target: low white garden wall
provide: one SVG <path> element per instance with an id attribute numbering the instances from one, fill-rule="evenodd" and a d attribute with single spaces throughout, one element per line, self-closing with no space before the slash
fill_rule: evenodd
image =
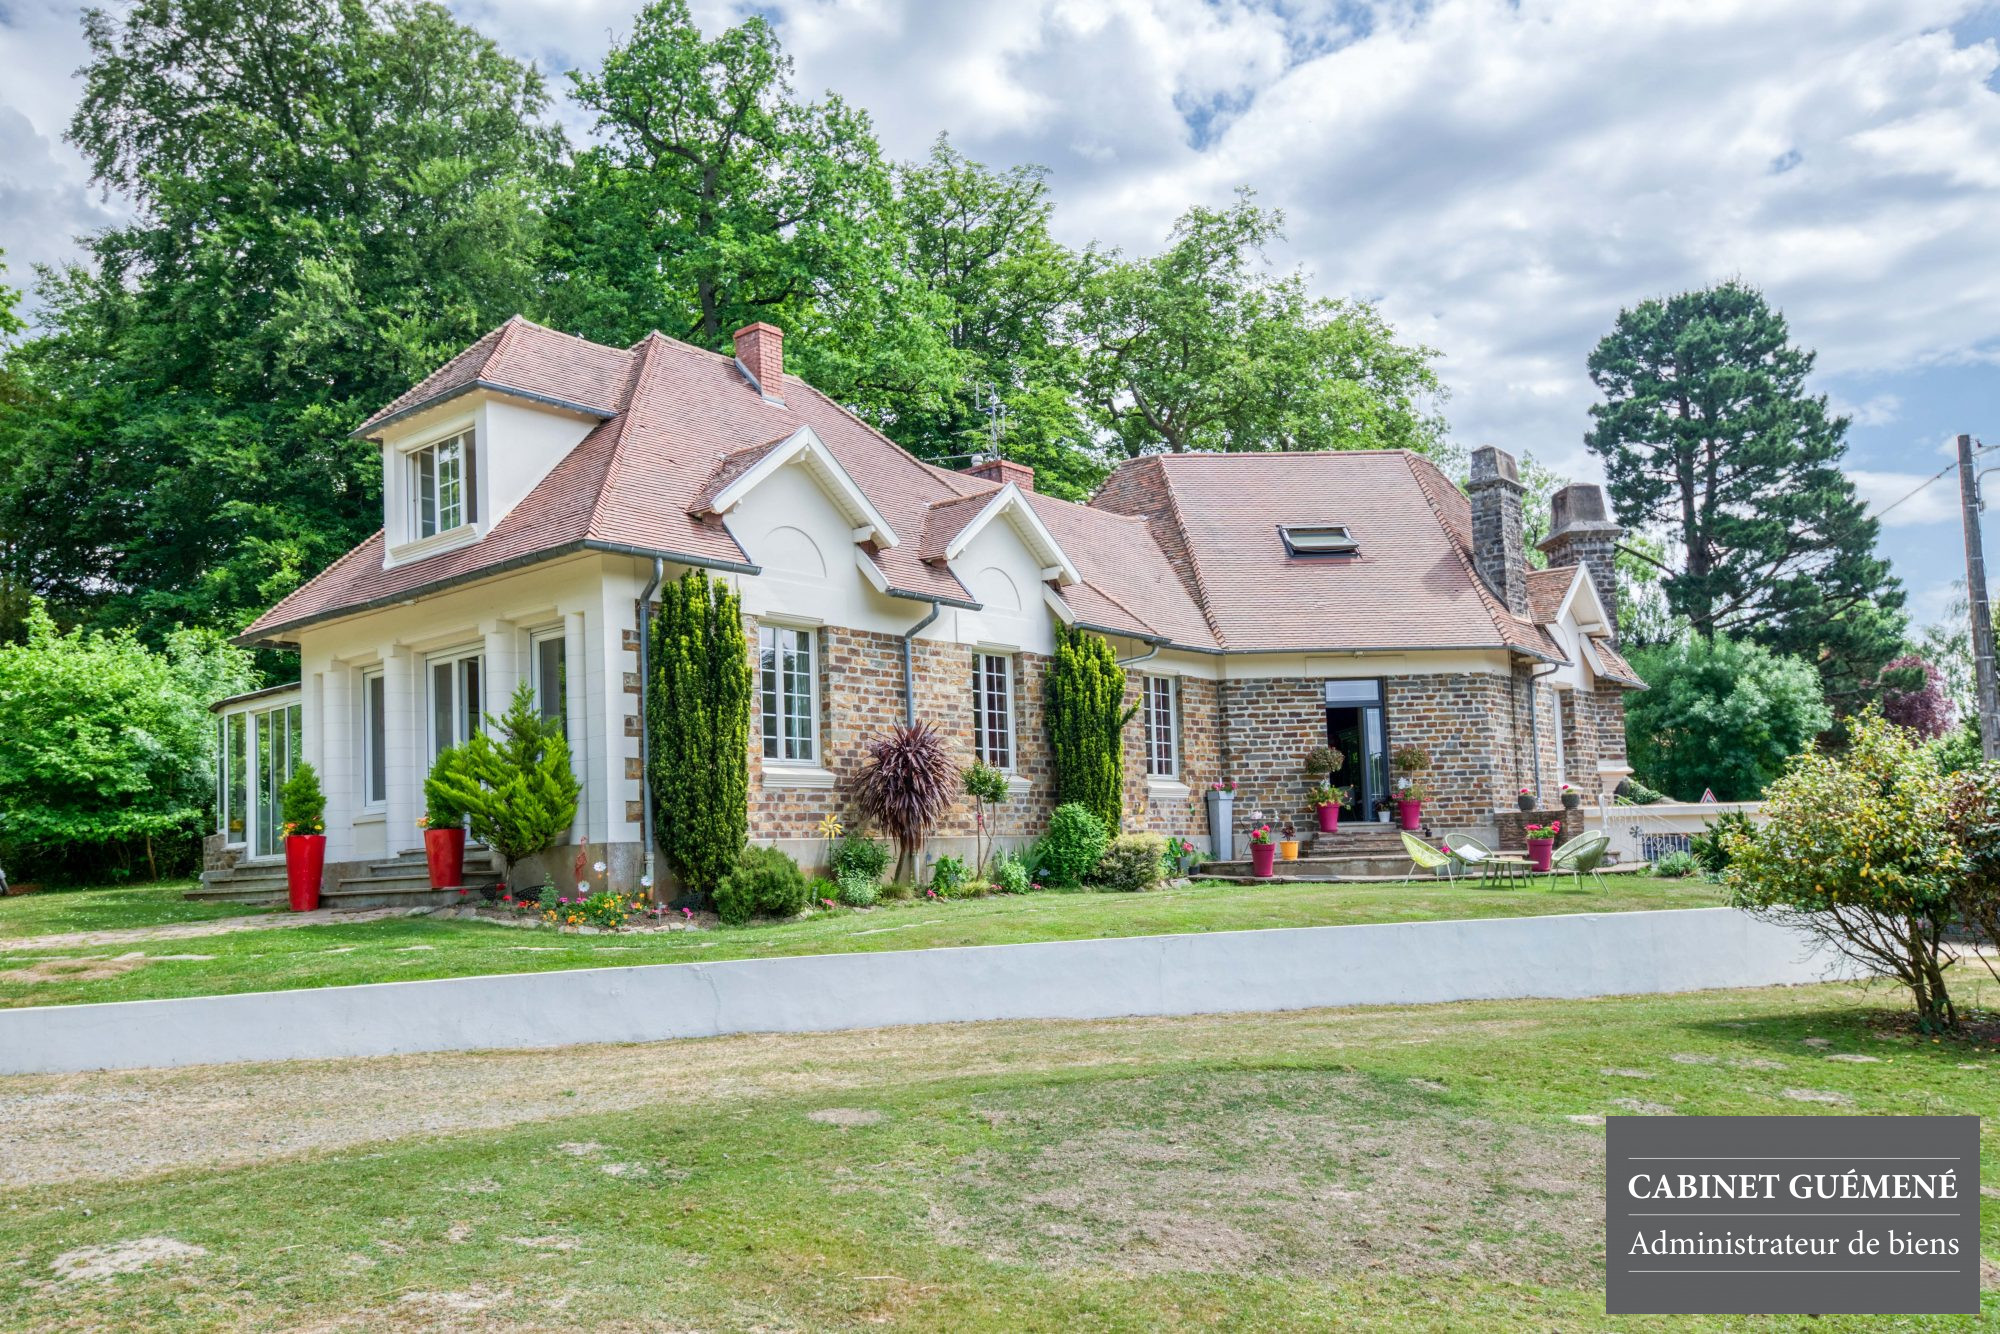
<path id="1" fill-rule="evenodd" d="M 1588 829 L 1604 829 L 1611 837 L 1610 847 L 1624 863 L 1655 860 L 1657 854 L 1675 847 L 1685 848 L 1687 837 L 1698 834 L 1725 812 L 1741 812 L 1755 823 L 1763 823 L 1763 802 L 1671 803 L 1623 806 L 1606 804 L 1589 812 Z"/>
<path id="2" fill-rule="evenodd" d="M 1843 974 L 1837 962 L 1813 956 L 1805 938 L 1728 908 L 1265 930 L 546 972 L 179 999 L 0 1010 L 0 1075 L 657 1040 L 750 1032 L 794 1032 L 1004 1019 L 1087 1019 L 1531 997 L 1559 998 L 1805 983 Z"/>

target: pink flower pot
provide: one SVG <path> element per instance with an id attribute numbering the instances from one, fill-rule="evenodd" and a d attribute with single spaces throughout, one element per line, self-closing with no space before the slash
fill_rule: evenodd
<path id="1" fill-rule="evenodd" d="M 320 890 L 325 861 L 326 839 L 325 835 L 291 835 L 286 838 L 284 846 L 289 905 L 292 911 L 302 912 L 315 910 L 319 905 Z"/>
<path id="2" fill-rule="evenodd" d="M 1397 800 L 1400 826 L 1405 831 L 1418 831 L 1421 827 L 1421 813 L 1422 805 L 1421 801 Z"/>
<path id="3" fill-rule="evenodd" d="M 1328 804 L 1317 807 L 1318 824 L 1320 832 L 1329 833 L 1337 832 L 1338 828 L 1340 807 L 1336 804 Z"/>
<path id="4" fill-rule="evenodd" d="M 1530 839 L 1527 844 L 1529 861 L 1532 869 L 1537 871 L 1546 872 L 1550 870 L 1554 844 L 1554 839 Z"/>
<path id="5" fill-rule="evenodd" d="M 1259 877 L 1271 877 L 1274 872 L 1275 857 L 1277 849 L 1275 843 L 1251 844 L 1251 858 L 1253 874 Z"/>

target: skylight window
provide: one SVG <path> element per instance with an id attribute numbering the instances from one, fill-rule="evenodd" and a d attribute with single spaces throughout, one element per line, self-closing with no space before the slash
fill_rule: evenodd
<path id="1" fill-rule="evenodd" d="M 1358 543 L 1346 525 L 1280 525 L 1280 531 L 1290 555 L 1327 555 L 1352 554 L 1358 551 Z"/>

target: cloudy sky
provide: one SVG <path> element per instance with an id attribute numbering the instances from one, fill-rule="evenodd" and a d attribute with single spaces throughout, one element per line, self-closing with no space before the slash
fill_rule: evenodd
<path id="1" fill-rule="evenodd" d="M 1624 304 L 1736 275 L 1763 288 L 1790 318 L 1795 338 L 1820 352 L 1818 387 L 1855 418 L 1850 464 L 1864 496 L 1885 507 L 1947 463 L 1950 436 L 1961 430 L 2000 444 L 2000 5 L 1962 0 L 1430 0 L 1424 3 L 1202 3 L 1198 0 L 777 0 L 755 8 L 778 25 L 806 92 L 830 88 L 870 110 L 891 154 L 915 157 L 941 129 L 975 158 L 1050 166 L 1066 239 L 1149 249 L 1188 202 L 1221 202 L 1242 183 L 1287 213 L 1289 239 L 1276 259 L 1307 266 L 1321 291 L 1376 300 L 1405 335 L 1441 349 L 1456 437 L 1534 454 L 1576 477 L 1595 471 L 1580 445 L 1592 393 L 1583 361 Z M 71 237 L 117 215 L 120 204 L 95 194 L 60 134 L 75 101 L 79 6 L 56 0 L 0 0 L 0 241 L 13 265 L 68 257 Z M 590 65 L 628 25 L 637 0 L 453 0 L 456 13 L 552 74 Z M 1887 514 L 1884 541 L 1924 620 L 1937 616 L 1963 560 L 1954 489 L 1948 477 Z M 695 0 L 704 28 L 733 22 L 753 6 Z M 589 128 L 564 106 L 574 135 Z"/>

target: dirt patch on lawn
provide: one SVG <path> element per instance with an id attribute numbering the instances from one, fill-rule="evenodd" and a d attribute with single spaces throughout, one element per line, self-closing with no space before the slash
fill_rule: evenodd
<path id="1" fill-rule="evenodd" d="M 932 1212 L 943 1235 L 1007 1262 L 1124 1273 L 1249 1272 L 1320 1278 L 1371 1270 L 1401 1275 L 1473 1274 L 1501 1281 L 1572 1284 L 1590 1281 L 1600 1267 L 1602 1138 L 1568 1126 L 1535 1128 L 1471 1116 L 1407 1084 L 1331 1072 L 1161 1076 L 979 1099 L 977 1106 L 1009 1113 L 998 1127 L 1008 1144 L 966 1160 Z"/>
<path id="2" fill-rule="evenodd" d="M 78 1248 L 57 1256 L 51 1265 L 57 1281 L 64 1283 L 89 1282 L 204 1257 L 208 1253 L 204 1248 L 167 1237 L 147 1236 L 116 1243 Z"/>
<path id="3" fill-rule="evenodd" d="M 45 959 L 21 968 L 0 971 L 0 983 L 37 984 L 60 982 L 81 982 L 105 980 L 133 971 L 148 961 L 144 954 L 128 954 L 119 957 L 99 956 Z"/>

